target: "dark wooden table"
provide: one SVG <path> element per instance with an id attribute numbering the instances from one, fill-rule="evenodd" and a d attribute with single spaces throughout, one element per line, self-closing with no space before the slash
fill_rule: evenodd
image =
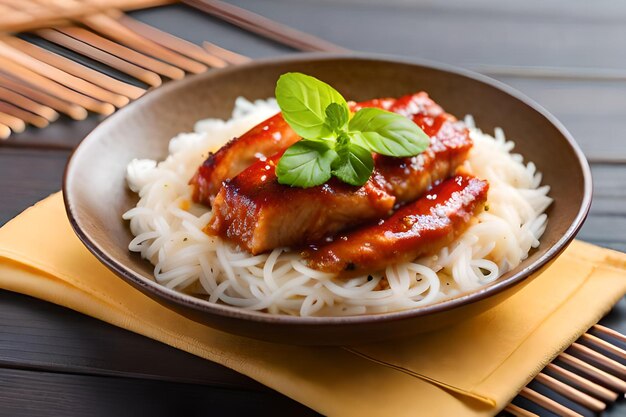
<path id="1" fill-rule="evenodd" d="M 626 3 L 614 1 L 501 2 L 451 0 L 440 2 L 401 0 L 313 0 L 234 0 L 236 4 L 352 49 L 431 59 L 477 70 L 518 88 L 554 113 L 580 143 L 592 165 L 595 187 L 593 208 L 578 238 L 626 252 L 626 46 Z M 249 379 L 220 366 L 58 306 L 17 294 L 0 290 L 0 416 L 110 416 L 281 415 L 307 415 L 313 412 Z M 0 145 L 0 226 L 31 204 L 60 188 L 63 169 L 73 147 L 100 121 L 95 116 L 81 123 L 61 121 L 42 131 L 29 130 Z M 207 40 L 254 58 L 294 52 L 289 49 L 178 5 L 132 13 L 137 18 L 196 43 Z M 623 332 L 626 328 L 626 304 L 623 300 L 603 322 Z M 622 402 L 609 410 L 607 415 L 626 415 L 626 407 Z"/>

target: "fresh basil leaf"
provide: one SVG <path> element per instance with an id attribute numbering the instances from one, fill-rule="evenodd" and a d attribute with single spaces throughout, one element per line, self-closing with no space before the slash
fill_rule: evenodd
<path id="1" fill-rule="evenodd" d="M 328 136 L 333 132 L 326 123 L 326 109 L 332 102 L 347 108 L 347 103 L 340 93 L 327 84 L 313 77 L 298 73 L 285 73 L 278 80 L 275 93 L 277 101 L 286 122 L 302 137 L 308 139 L 314 139 Z"/>
<path id="2" fill-rule="evenodd" d="M 373 171 L 374 166 L 374 162 L 370 151 L 354 143 L 350 142 L 346 134 L 339 136 L 335 150 L 338 156 L 332 163 L 332 174 L 342 181 L 355 186 L 361 186 L 367 182 Z"/>
<path id="3" fill-rule="evenodd" d="M 395 157 L 405 157 L 414 156 L 422 152 L 429 146 L 430 140 L 429 136 L 411 120 L 401 115 L 376 108 L 365 108 L 358 111 L 350 121 L 349 128 L 353 141 L 367 149 L 380 154 Z"/>
<path id="4" fill-rule="evenodd" d="M 337 132 L 338 131 L 342 131 L 346 129 L 349 116 L 349 110 L 347 106 L 343 106 L 337 103 L 331 103 L 326 107 L 325 112 L 326 118 L 326 122 L 331 131 Z"/>
<path id="5" fill-rule="evenodd" d="M 329 180 L 331 176 L 331 164 L 337 156 L 336 152 L 325 142 L 304 140 L 300 140 L 286 150 L 276 167 L 276 172 L 279 184 L 281 184 L 304 188 L 320 185 Z"/>

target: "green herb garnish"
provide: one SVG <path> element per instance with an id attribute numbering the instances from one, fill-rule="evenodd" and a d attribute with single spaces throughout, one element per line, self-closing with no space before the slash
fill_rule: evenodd
<path id="1" fill-rule="evenodd" d="M 276 85 L 276 99 L 285 120 L 294 131 L 304 138 L 287 149 L 281 158 L 276 169 L 279 183 L 304 188 L 317 186 L 324 183 L 334 176 L 349 184 L 359 186 L 365 184 L 374 170 L 373 151 L 382 155 L 401 157 L 414 156 L 424 151 L 430 142 L 430 137 L 411 120 L 398 114 L 375 108 L 364 108 L 352 115 L 346 101 L 339 92 L 327 84 L 313 77 L 295 72 L 291 72 L 280 76 Z"/>
<path id="2" fill-rule="evenodd" d="M 398 114 L 375 108 L 364 108 L 351 115 L 347 102 L 334 88 L 316 78 L 299 73 L 286 73 L 279 78 L 276 88 L 276 98 L 284 119 L 303 139 L 288 148 L 279 161 L 276 171 L 279 183 L 304 188 L 320 185 L 334 176 L 351 185 L 360 186 L 366 183 L 373 171 L 374 165 L 371 152 L 394 157 L 407 157 L 416 155 L 422 152 L 428 147 L 430 139 L 412 120 Z"/>

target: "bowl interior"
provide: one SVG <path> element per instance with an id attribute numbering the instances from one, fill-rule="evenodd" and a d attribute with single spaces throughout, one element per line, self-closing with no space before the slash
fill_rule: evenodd
<path id="1" fill-rule="evenodd" d="M 180 132 L 191 131 L 196 120 L 211 117 L 228 118 L 238 95 L 253 99 L 272 97 L 277 77 L 288 71 L 299 71 L 315 76 L 333 85 L 349 100 L 362 100 L 385 96 L 396 96 L 424 90 L 448 111 L 460 118 L 467 114 L 473 114 L 477 125 L 486 132 L 493 132 L 494 127 L 502 127 L 508 138 L 516 141 L 516 151 L 535 163 L 544 176 L 544 183 L 550 185 L 554 204 L 548 209 L 549 221 L 540 246 L 519 266 L 492 284 L 462 297 L 468 303 L 519 282 L 562 250 L 582 224 L 590 203 L 590 179 L 588 167 L 576 145 L 572 143 L 562 127 L 529 100 L 504 86 L 480 76 L 438 66 L 359 56 L 308 56 L 255 62 L 244 66 L 206 73 L 156 90 L 106 120 L 85 139 L 73 156 L 67 168 L 64 189 L 67 209 L 71 220 L 80 237 L 97 256 L 120 275 L 156 298 L 167 298 L 207 314 L 228 315 L 263 322 L 269 314 L 247 312 L 186 297 L 160 287 L 154 283 L 151 265 L 126 249 L 132 237 L 122 214 L 136 204 L 137 198 L 125 184 L 125 167 L 134 158 L 163 159 L 167 152 L 168 140 Z M 380 320 L 398 313 L 349 318 L 313 318 L 310 323 L 348 323 L 352 320 Z M 452 300 L 400 314 L 419 315 L 456 306 L 460 300 Z M 270 320 L 289 322 L 304 322 L 306 318 L 274 316 Z"/>

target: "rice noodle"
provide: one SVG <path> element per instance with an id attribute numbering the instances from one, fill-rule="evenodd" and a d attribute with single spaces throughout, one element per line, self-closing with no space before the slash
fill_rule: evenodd
<path id="1" fill-rule="evenodd" d="M 233 117 L 228 121 L 209 119 L 197 122 L 194 133 L 183 133 L 172 139 L 169 146 L 169 156 L 160 163 L 150 160 L 132 160 L 127 169 L 128 186 L 140 196 L 137 206 L 123 214 L 135 238 L 128 244 L 131 251 L 138 252 L 155 266 L 154 273 L 156 281 L 165 286 L 229 305 L 277 314 L 330 316 L 367 314 L 401 310 L 433 303 L 492 282 L 526 258 L 531 248 L 536 248 L 547 223 L 546 209 L 551 203 L 548 186 L 541 186 L 541 176 L 532 162 L 524 164 L 522 156 L 512 153 L 514 143 L 506 140 L 502 129 L 496 129 L 493 136 L 482 133 L 475 125 L 470 115 L 465 119 L 475 144 L 464 167 L 475 176 L 489 181 L 488 211 L 481 212 L 470 227 L 459 238 L 436 254 L 409 262 L 388 266 L 385 270 L 350 279 L 342 279 L 307 267 L 298 254 L 283 248 L 276 249 L 269 253 L 254 256 L 221 239 L 204 234 L 202 230 L 211 216 L 209 208 L 191 203 L 191 188 L 187 182 L 210 151 L 214 151 L 231 138 L 241 134 L 279 110 L 274 99 L 251 102 L 239 97 L 236 102 Z"/>

